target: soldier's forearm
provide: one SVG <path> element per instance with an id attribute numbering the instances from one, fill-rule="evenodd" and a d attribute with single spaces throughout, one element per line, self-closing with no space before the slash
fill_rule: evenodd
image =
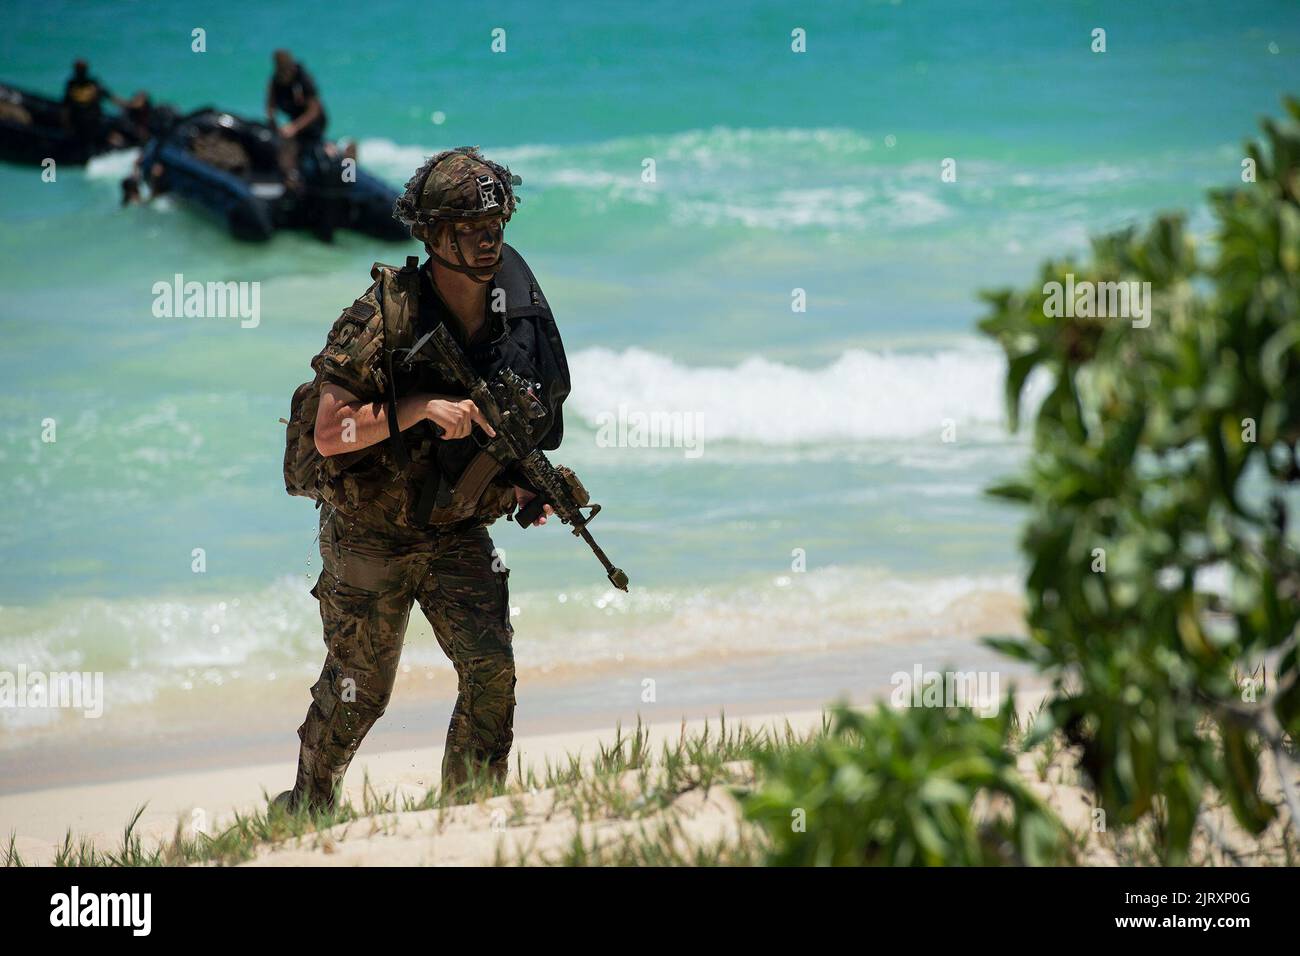
<path id="1" fill-rule="evenodd" d="M 387 406 L 384 402 L 366 402 L 357 400 L 339 404 L 318 417 L 314 433 L 317 449 L 326 457 L 365 449 L 389 438 Z M 436 396 L 426 394 L 417 394 L 398 399 L 397 406 L 399 430 L 404 431 L 426 419 L 428 402 Z M 322 406 L 326 399 L 322 395 Z"/>
<path id="2" fill-rule="evenodd" d="M 296 122 L 298 129 L 304 128 L 316 120 L 321 115 L 322 110 L 319 98 L 313 98 L 308 104 L 306 109 Z"/>

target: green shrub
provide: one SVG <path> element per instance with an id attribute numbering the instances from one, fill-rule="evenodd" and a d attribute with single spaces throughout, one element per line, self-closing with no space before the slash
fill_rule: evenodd
<path id="1" fill-rule="evenodd" d="M 1096 239 L 1088 259 L 1047 263 L 1035 287 L 984 294 L 992 309 L 980 328 L 1002 345 L 1008 360 L 1006 397 L 1014 428 L 1024 386 L 1036 374 L 1047 384 L 1033 423 L 1033 450 L 1025 475 L 991 492 L 1023 504 L 1030 513 L 1021 544 L 1030 565 L 1026 584 L 1029 639 L 991 642 L 1053 678 L 1054 692 L 1038 734 L 1062 730 L 1082 751 L 1082 763 L 1112 826 L 1158 815 L 1166 862 L 1184 861 L 1208 785 L 1222 793 L 1247 831 L 1259 834 L 1276 813 L 1259 792 L 1261 742 L 1286 765 L 1284 734 L 1300 731 L 1295 632 L 1300 616 L 1300 563 L 1289 515 L 1296 503 L 1300 414 L 1300 135 L 1295 125 L 1264 121 L 1267 147 L 1248 146 L 1257 181 L 1211 195 L 1216 241 L 1203 258 L 1178 215 Z M 1078 282 L 1150 282 L 1153 299 L 1147 328 L 1123 318 L 1048 317 L 1044 307 L 1046 282 L 1065 282 L 1068 273 Z M 1268 688 L 1239 681 L 1271 658 L 1277 662 Z M 1292 119 L 1300 119 L 1300 102 L 1287 100 Z"/>
<path id="2" fill-rule="evenodd" d="M 883 703 L 867 714 L 837 707 L 829 733 L 805 746 L 771 752 L 758 758 L 760 788 L 742 799 L 746 817 L 762 826 L 771 841 L 768 863 L 779 865 L 953 865 L 1044 864 L 1058 861 L 1069 844 L 1059 823 L 1022 781 L 1006 743 L 1013 709 L 1009 701 L 997 717 L 983 720 L 967 710 L 934 708 L 891 709 Z"/>

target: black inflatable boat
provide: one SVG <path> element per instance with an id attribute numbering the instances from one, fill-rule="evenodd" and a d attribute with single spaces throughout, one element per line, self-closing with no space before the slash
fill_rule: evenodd
<path id="1" fill-rule="evenodd" d="M 300 180 L 294 189 L 286 182 L 278 161 L 279 141 L 269 126 L 207 107 L 181 119 L 166 135 L 150 142 L 141 153 L 140 169 L 154 191 L 176 194 L 217 216 L 236 238 L 257 241 L 269 239 L 278 229 L 305 229 L 328 241 L 338 228 L 353 229 L 378 238 L 396 241 L 409 238 L 407 230 L 391 217 L 396 192 L 380 180 L 354 167 L 345 176 L 344 155 L 333 143 L 322 142 L 305 151 L 299 162 Z"/>
<path id="2" fill-rule="evenodd" d="M 96 155 L 112 149 L 141 145 L 142 140 L 124 116 L 105 112 L 101 117 L 98 129 L 85 139 L 75 135 L 65 124 L 62 102 L 8 85 L 0 84 L 0 158 L 16 163 L 41 164 L 47 157 L 61 164 L 79 165 Z"/>

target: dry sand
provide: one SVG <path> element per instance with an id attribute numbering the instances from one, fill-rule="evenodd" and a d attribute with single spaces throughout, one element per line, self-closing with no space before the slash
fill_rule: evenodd
<path id="1" fill-rule="evenodd" d="M 577 819 L 570 804 L 549 789 L 502 796 L 450 808 L 379 813 L 261 849 L 248 865 L 297 866 L 467 865 L 555 862 L 579 835 L 585 846 L 616 847 L 623 839 L 670 824 L 675 844 L 684 849 L 736 840 L 748 826 L 727 786 L 719 784 L 679 794 L 665 809 L 632 819 Z M 68 828 L 106 850 L 120 847 L 123 827 L 141 804 L 149 804 L 137 828 L 147 846 L 170 839 L 179 824 L 188 832 L 195 824 L 214 834 L 231 821 L 234 811 L 254 811 L 291 782 L 293 767 L 276 763 L 234 769 L 150 777 L 124 782 L 65 787 L 0 797 L 0 834 L 17 833 L 16 848 L 27 863 L 49 863 Z M 1022 754 L 1018 760 L 1022 776 L 1050 805 L 1082 845 L 1080 862 L 1089 865 L 1121 865 L 1152 862 L 1139 834 L 1128 833 L 1117 839 L 1095 828 L 1092 802 L 1069 755 L 1061 751 L 1047 764 L 1040 753 Z M 441 747 L 357 755 L 344 787 L 354 806 L 363 807 L 366 778 L 374 793 L 420 801 L 436 781 Z M 1206 810 L 1209 826 L 1199 830 L 1191 861 L 1202 863 L 1283 864 L 1279 818 L 1260 841 L 1246 837 L 1223 807 Z M 565 765 L 571 755 L 588 761 L 615 737 L 613 729 L 533 736 L 516 741 L 516 759 L 544 780 L 546 765 Z M 821 724 L 821 711 L 804 711 L 727 720 L 728 729 L 741 725 L 807 733 Z M 648 728 L 651 753 L 704 730 L 706 721 L 651 724 Z M 1023 720 L 1038 706 L 1042 692 L 1021 694 L 1016 703 Z M 752 782 L 752 768 L 737 762 L 726 767 L 732 783 Z M 1265 764 L 1265 791 L 1272 800 L 1278 796 L 1277 777 Z M 640 795 L 635 773 L 628 773 L 621 780 L 632 799 Z M 716 733 L 718 720 L 707 722 Z"/>
<path id="2" fill-rule="evenodd" d="M 187 832 L 197 822 L 209 833 L 219 832 L 237 810 L 248 812 L 265 806 L 263 793 L 273 796 L 292 785 L 294 766 L 278 763 L 223 770 L 150 777 L 121 782 L 73 786 L 0 796 L 0 836 L 17 835 L 15 846 L 25 862 L 48 863 L 70 828 L 75 838 L 86 836 L 102 849 L 116 849 L 121 843 L 123 827 L 142 804 L 149 804 L 136 829 L 146 841 L 170 839 L 180 821 Z M 377 794 L 398 793 L 419 801 L 437 781 L 442 758 L 441 746 L 371 754 L 359 753 L 346 777 L 345 790 L 356 806 L 362 806 L 362 789 L 366 777 Z M 497 833 L 492 830 L 493 805 L 484 810 L 481 805 L 458 809 L 458 829 L 482 830 L 482 839 L 470 837 L 471 850 L 448 845 L 446 854 L 407 847 L 397 850 L 395 841 L 379 842 L 359 859 L 317 851 L 306 856 L 285 854 L 275 860 L 289 864 L 361 862 L 378 864 L 492 862 Z M 554 765 L 576 754 L 587 760 L 596 753 L 598 743 L 611 743 L 615 735 L 613 729 L 563 733 L 517 739 L 511 766 L 513 776 L 516 760 L 541 775 L 548 761 Z M 727 720 L 729 725 L 783 727 L 787 720 L 797 733 L 816 728 L 822 717 L 818 711 Z M 656 753 L 664 742 L 677 741 L 684 726 L 688 735 L 704 730 L 705 721 L 650 724 L 650 742 Z M 716 718 L 708 723 L 716 730 Z"/>

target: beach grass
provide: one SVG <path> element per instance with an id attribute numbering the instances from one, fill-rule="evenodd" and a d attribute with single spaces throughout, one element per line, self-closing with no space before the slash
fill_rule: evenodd
<path id="1" fill-rule="evenodd" d="M 612 741 L 600 743 L 592 757 L 571 753 L 537 767 L 525 767 L 521 758 L 505 781 L 471 767 L 467 781 L 446 791 L 435 785 L 417 797 L 396 790 L 382 792 L 364 778 L 359 803 L 342 796 L 331 809 L 301 808 L 291 811 L 274 805 L 264 792 L 264 805 L 250 811 L 235 811 L 232 820 L 214 834 L 187 832 L 186 820 L 180 819 L 170 839 L 149 845 L 137 827 L 147 805 L 135 809 L 115 847 L 105 847 L 68 829 L 52 860 L 55 866 L 102 867 L 240 864 L 289 843 L 325 846 L 345 840 L 359 826 L 383 828 L 382 819 L 398 814 L 431 813 L 439 827 L 452 808 L 504 801 L 507 812 L 493 816 L 494 825 L 508 826 L 526 817 L 525 802 L 546 793 L 549 817 L 564 817 L 576 824 L 573 843 L 562 854 L 544 858 L 525 853 L 509 859 L 499 854 L 493 862 L 555 864 L 758 862 L 757 850 L 739 854 L 738 847 L 700 847 L 688 854 L 673 845 L 672 822 L 655 819 L 685 793 L 730 787 L 742 792 L 754 782 L 751 766 L 757 755 L 803 745 L 829 725 L 808 734 L 798 734 L 788 724 L 779 732 L 729 723 L 724 715 L 695 734 L 687 732 L 653 752 L 649 730 L 640 721 L 630 730 L 617 725 Z M 599 821 L 652 821 L 621 839 L 615 848 L 582 838 L 582 825 Z M 2 857 L 4 866 L 26 866 L 12 835 Z"/>
<path id="2" fill-rule="evenodd" d="M 69 830 L 51 860 L 55 866 L 227 866 L 257 861 L 274 863 L 283 853 L 309 853 L 309 865 L 327 865 L 355 846 L 416 829 L 423 840 L 474 831 L 488 848 L 474 860 L 485 865 L 634 866 L 750 866 L 778 862 L 783 838 L 746 809 L 782 787 L 781 777 L 835 744 L 835 713 L 823 712 L 819 726 L 798 732 L 789 724 L 754 727 L 721 718 L 652 747 L 650 731 L 639 721 L 630 731 L 616 726 L 613 737 L 586 756 L 574 752 L 529 768 L 520 757 L 505 780 L 479 770 L 454 789 L 429 788 L 421 794 L 377 788 L 365 777 L 355 801 L 342 795 L 331 810 L 275 807 L 265 792 L 263 806 L 235 813 L 216 833 L 189 832 L 183 817 L 169 839 L 149 840 L 139 832 L 145 805 L 133 812 L 115 845 L 106 848 Z M 1023 780 L 1056 812 L 1073 800 L 1077 813 L 1060 812 L 1066 845 L 1060 861 L 1085 865 L 1159 865 L 1159 814 L 1138 826 L 1099 832 L 1088 826 L 1089 794 L 1072 748 L 1055 734 L 1025 751 L 1037 715 L 1014 721 L 1005 745 Z M 1195 863 L 1227 865 L 1296 864 L 1300 851 L 1286 827 L 1252 843 L 1232 828 L 1223 806 L 1209 803 L 1203 816 Z M 12 834 L 2 855 L 5 866 L 26 866 Z M 981 794 L 978 802 L 990 804 L 978 826 L 986 827 L 997 804 Z M 364 862 L 384 864 L 387 850 L 378 847 Z M 842 765 L 837 778 L 851 779 L 856 770 Z M 796 800 L 813 802 L 812 793 L 796 793 Z"/>

